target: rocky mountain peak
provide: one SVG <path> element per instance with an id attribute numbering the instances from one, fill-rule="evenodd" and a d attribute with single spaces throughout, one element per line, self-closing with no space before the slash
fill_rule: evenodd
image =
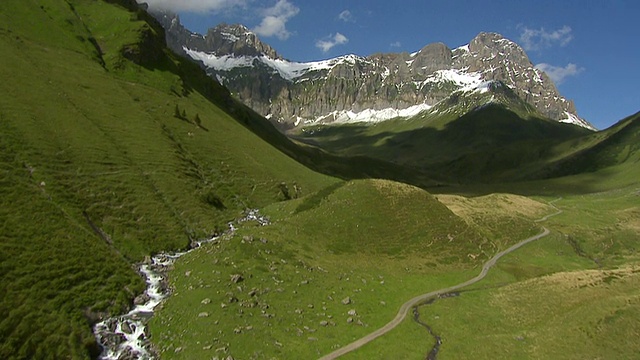
<path id="1" fill-rule="evenodd" d="M 433 43 L 423 47 L 421 50 L 414 54 L 413 61 L 410 66 L 419 74 L 430 74 L 438 70 L 443 70 L 451 67 L 452 59 L 452 50 L 443 43 Z"/>
<path id="2" fill-rule="evenodd" d="M 252 32 L 246 27 L 240 24 L 235 24 L 229 25 L 223 23 L 209 30 L 204 38 L 207 45 L 206 52 L 214 54 L 218 56 L 230 55 L 239 56 L 266 56 L 272 59 L 282 59 L 282 57 L 271 47 L 260 40 L 256 34 Z"/>
<path id="3" fill-rule="evenodd" d="M 570 122 L 589 128 L 588 123 L 578 117 L 573 103 L 561 96 L 552 81 L 541 71 L 535 68 L 522 48 L 514 42 L 497 33 L 481 32 L 466 45 L 453 49 L 442 43 L 428 44 L 415 53 L 398 53 L 376 54 L 366 57 L 348 55 L 317 62 L 301 63 L 286 60 L 243 25 L 221 24 L 209 30 L 205 36 L 185 31 L 175 20 L 168 22 L 167 42 L 206 67 L 208 74 L 229 88 L 235 96 L 259 113 L 285 128 L 318 122 L 329 123 L 343 118 L 374 121 L 430 109 L 458 91 L 474 91 L 489 82 L 499 82 L 510 89 L 534 110 L 553 120 Z"/>

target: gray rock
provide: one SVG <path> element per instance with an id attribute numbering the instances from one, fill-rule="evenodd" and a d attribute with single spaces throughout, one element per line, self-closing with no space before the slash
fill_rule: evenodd
<path id="1" fill-rule="evenodd" d="M 190 32 L 181 25 L 177 15 L 168 13 L 154 13 L 165 29 L 167 42 L 174 51 L 184 54 L 183 47 L 220 56 L 225 55 L 255 57 L 254 67 L 240 67 L 232 69 L 206 69 L 210 76 L 220 80 L 243 102 L 264 116 L 269 115 L 276 125 L 282 127 L 292 127 L 297 118 L 314 119 L 339 111 L 347 110 L 358 112 L 367 109 L 404 108 L 423 103 L 433 105 L 451 95 L 458 88 L 445 81 L 435 82 L 425 81 L 441 70 L 462 70 L 481 73 L 484 80 L 499 80 L 512 87 L 518 96 L 549 118 L 559 120 L 565 117 L 564 111 L 577 115 L 573 102 L 563 98 L 547 75 L 536 69 L 520 46 L 496 33 L 479 33 L 466 47 L 451 49 L 441 43 L 428 44 L 413 56 L 407 53 L 375 54 L 367 57 L 347 56 L 338 61 L 331 69 L 313 71 L 292 79 L 286 78 L 258 58 L 264 56 L 273 59 L 283 59 L 277 52 L 244 26 L 222 24 L 209 30 L 206 36 Z"/>

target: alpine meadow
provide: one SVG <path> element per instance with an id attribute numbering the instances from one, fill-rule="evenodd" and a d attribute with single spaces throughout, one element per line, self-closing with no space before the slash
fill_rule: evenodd
<path id="1" fill-rule="evenodd" d="M 306 63 L 286 60 L 244 25 L 218 25 L 203 36 L 185 29 L 177 15 L 129 0 L 2 0 L 0 4 L 0 359 L 359 359 L 633 359 L 640 354 L 640 128 L 640 113 L 633 114 L 604 130 L 595 130 L 559 92 L 547 74 L 533 66 L 522 47 L 498 34 L 483 32 L 460 48 L 431 43 L 415 53 L 352 55 Z"/>

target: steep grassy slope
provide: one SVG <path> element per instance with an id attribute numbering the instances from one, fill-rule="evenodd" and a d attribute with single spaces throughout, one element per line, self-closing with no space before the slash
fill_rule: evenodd
<path id="1" fill-rule="evenodd" d="M 163 358 L 188 359 L 232 356 L 236 358 L 317 358 L 376 329 L 392 319 L 402 303 L 414 296 L 474 277 L 483 261 L 519 238 L 505 236 L 487 238 L 474 223 L 456 215 L 430 194 L 413 186 L 382 180 L 359 180 L 338 184 L 303 198 L 266 207 L 261 213 L 269 216 L 272 224 L 264 226 L 245 222 L 235 236 L 186 255 L 177 262 L 170 278 L 175 292 L 151 323 L 151 335 L 161 350 Z M 528 215 L 504 212 L 499 220 L 505 234 L 530 234 L 540 231 Z M 394 347 L 408 348 L 406 344 L 425 340 L 426 332 L 403 327 L 402 338 Z M 530 200 L 534 207 L 530 214 L 538 214 L 548 208 L 544 205 Z M 229 280 L 233 274 L 242 274 L 244 281 L 237 283 Z M 476 219 L 482 218 L 479 210 Z"/>
<path id="2" fill-rule="evenodd" d="M 627 165 L 636 167 L 640 159 L 640 113 L 637 113 L 622 120 L 610 128 L 595 134 L 559 145 L 559 152 L 564 156 L 547 161 L 538 171 L 527 175 L 531 177 L 540 177 L 549 178 L 586 173 L 591 173 L 611 167 Z"/>
<path id="3" fill-rule="evenodd" d="M 287 198 L 283 190 L 296 184 L 303 194 L 313 192 L 336 181 L 308 170 L 250 132 L 235 118 L 251 112 L 230 99 L 226 91 L 208 80 L 196 66 L 178 60 L 164 49 L 159 28 L 142 13 L 132 12 L 120 5 L 97 1 L 10 0 L 0 2 L 0 135 L 1 162 L 0 213 L 0 358 L 87 358 L 98 351 L 89 325 L 104 314 L 127 310 L 134 296 L 144 288 L 143 280 L 128 265 L 160 250 L 186 248 L 191 240 L 211 235 L 247 207 L 258 207 Z"/>

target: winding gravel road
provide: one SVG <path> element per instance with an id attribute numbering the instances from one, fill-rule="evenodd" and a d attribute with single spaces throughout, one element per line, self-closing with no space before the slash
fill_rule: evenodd
<path id="1" fill-rule="evenodd" d="M 493 267 L 501 257 L 514 251 L 525 245 L 548 235 L 550 232 L 547 228 L 543 227 L 543 232 L 523 240 L 500 252 L 495 255 L 484 264 L 479 275 L 469 280 L 453 286 L 433 291 L 414 297 L 403 304 L 400 308 L 395 318 L 384 326 L 365 336 L 320 358 L 320 360 L 332 360 L 357 349 L 392 330 L 403 321 L 412 307 L 422 302 L 445 293 L 448 293 L 473 284 L 483 279 L 487 274 L 491 267 Z M 555 213 L 544 217 L 535 222 L 545 221 L 549 218 L 560 214 L 563 210 L 559 210 Z M 557 199 L 549 203 L 553 206 L 554 202 L 561 199 Z"/>

